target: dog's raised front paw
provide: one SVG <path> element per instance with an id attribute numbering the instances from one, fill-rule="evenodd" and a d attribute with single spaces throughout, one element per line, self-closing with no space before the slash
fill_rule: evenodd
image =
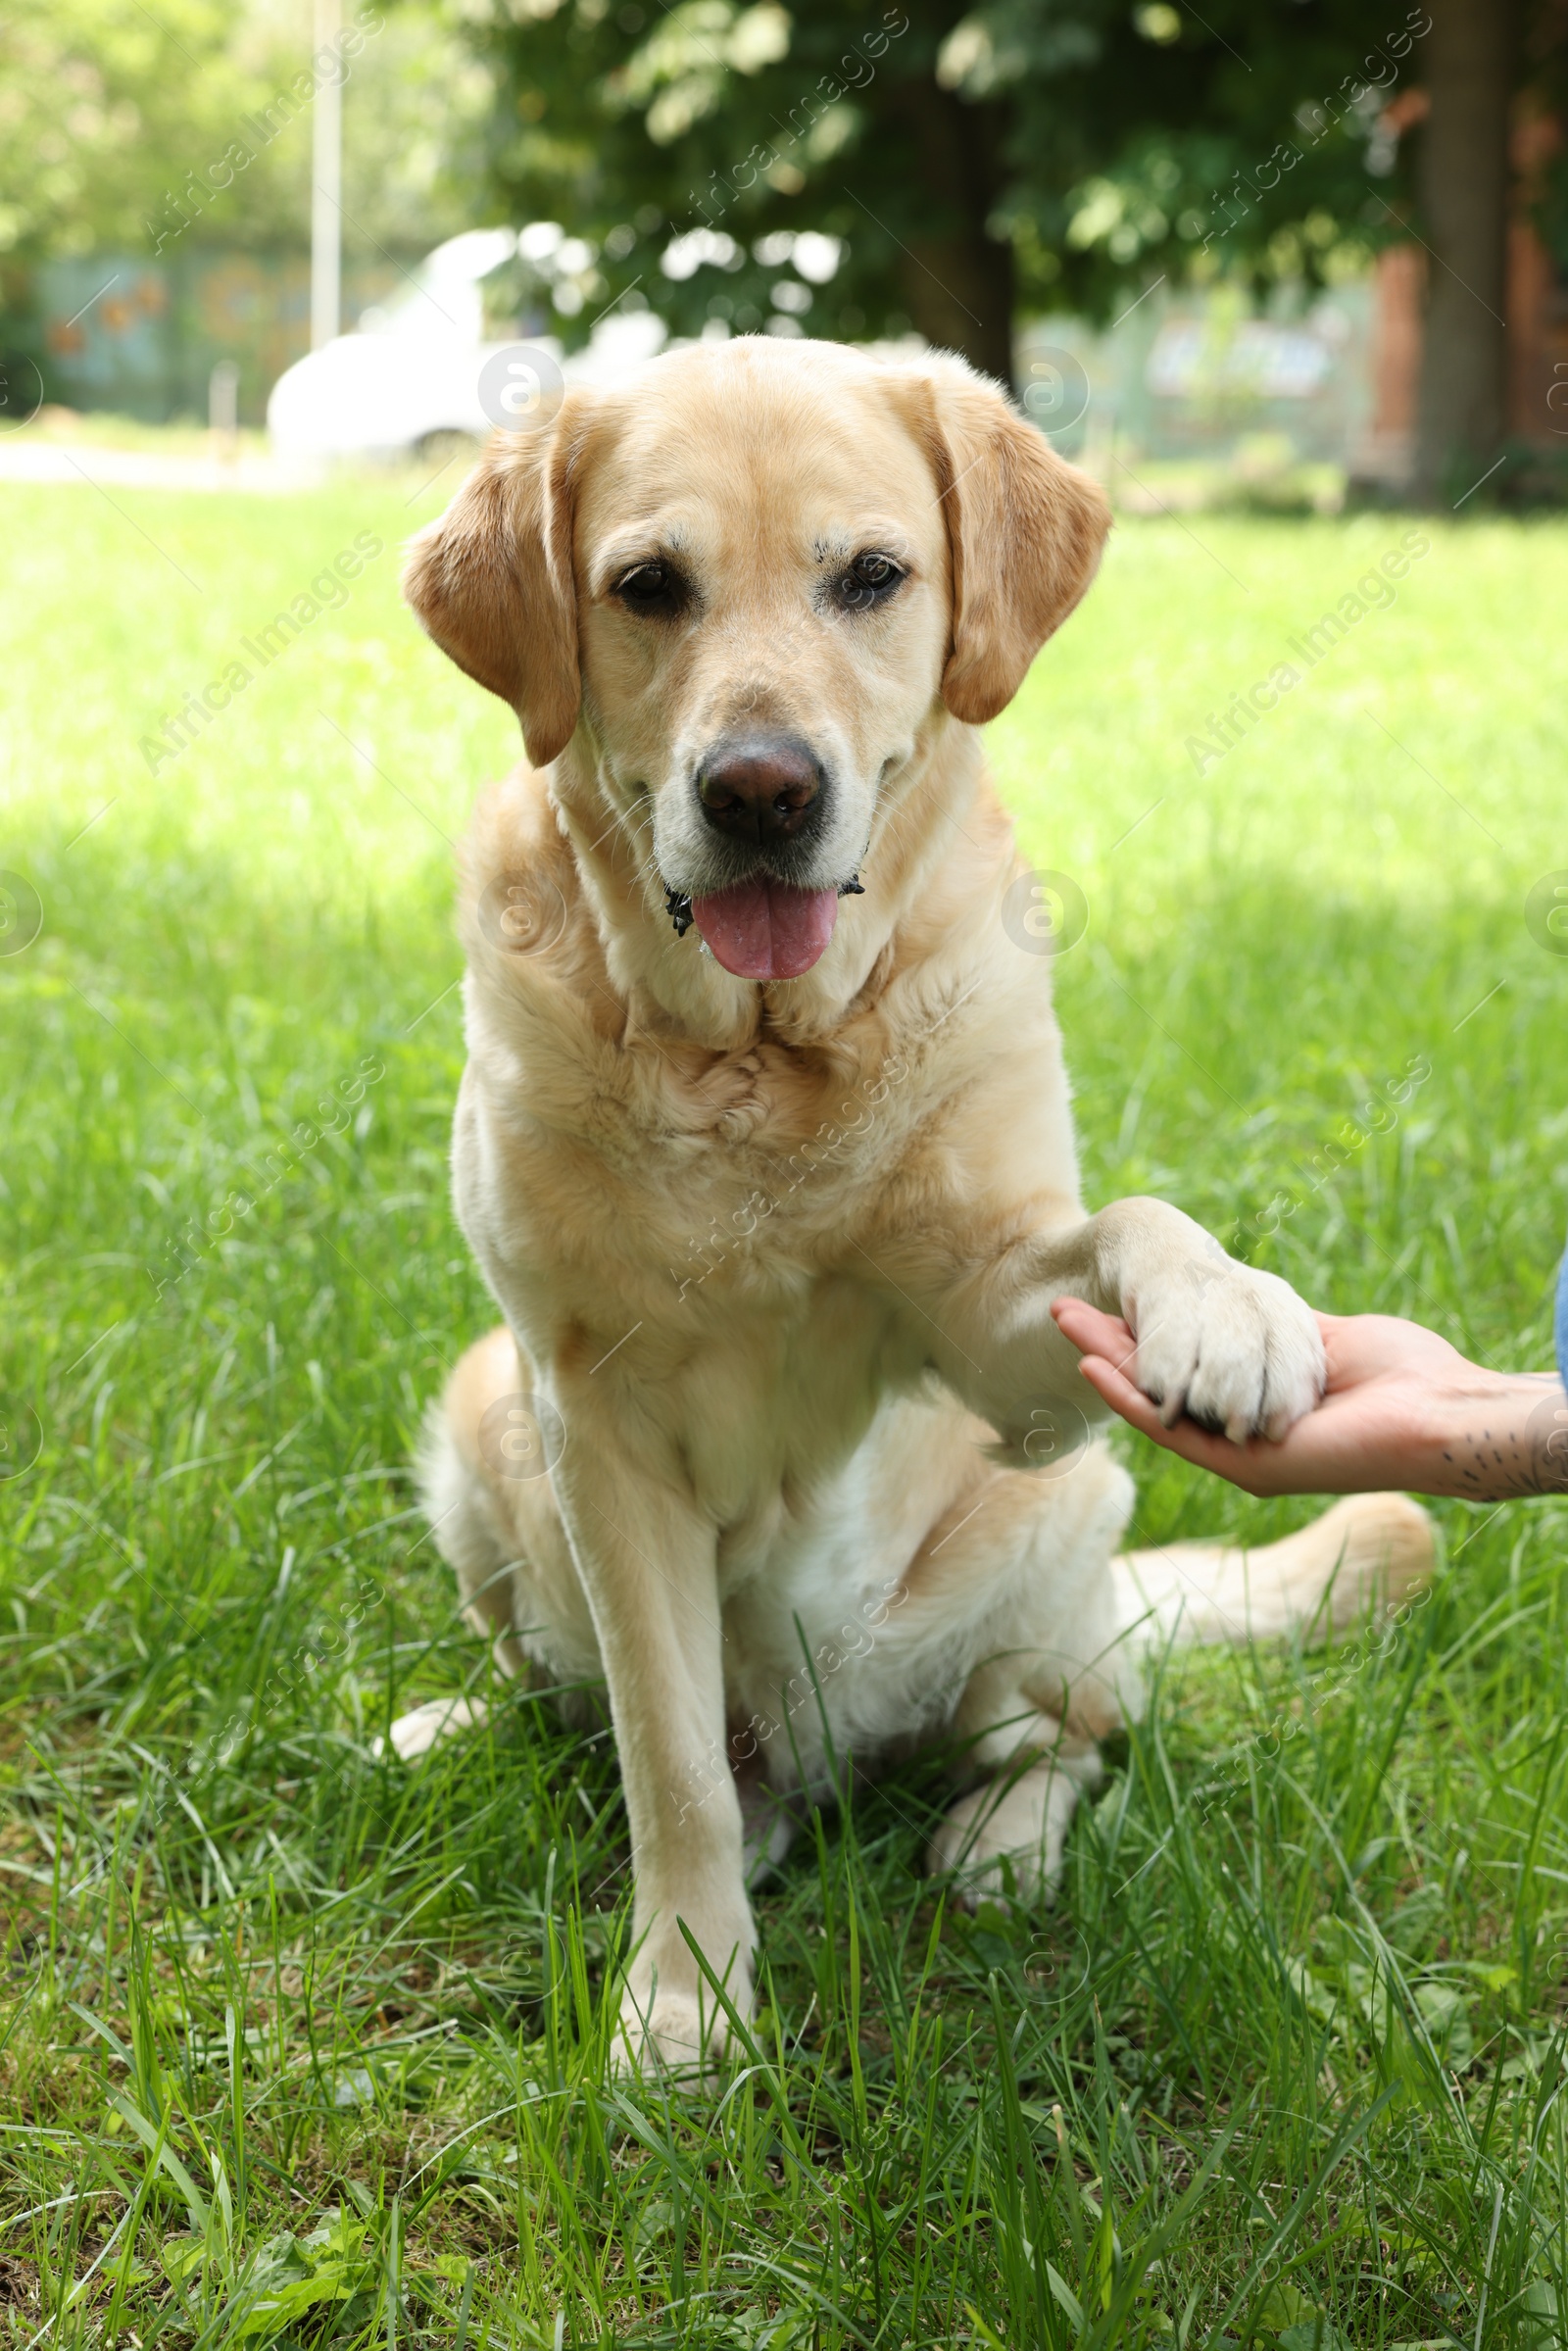
<path id="1" fill-rule="evenodd" d="M 1287 1283 L 1275 1275 L 1245 1266 L 1218 1254 L 1161 1267 L 1139 1284 L 1137 1296 L 1124 1304 L 1138 1341 L 1133 1376 L 1169 1427 L 1184 1413 L 1239 1443 L 1255 1434 L 1277 1439 L 1322 1398 L 1325 1377 L 1324 1350 L 1316 1317 Z"/>

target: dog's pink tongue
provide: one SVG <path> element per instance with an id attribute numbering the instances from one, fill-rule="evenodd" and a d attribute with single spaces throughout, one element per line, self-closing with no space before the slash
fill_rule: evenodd
<path id="1" fill-rule="evenodd" d="M 834 889 L 808 891 L 760 878 L 713 894 L 696 897 L 691 901 L 694 922 L 717 960 L 734 975 L 757 980 L 788 979 L 805 973 L 819 959 L 834 935 L 839 896 Z"/>

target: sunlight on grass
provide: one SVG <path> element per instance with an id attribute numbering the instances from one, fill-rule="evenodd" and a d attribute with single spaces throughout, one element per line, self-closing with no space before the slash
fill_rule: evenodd
<path id="1" fill-rule="evenodd" d="M 493 1317 L 446 1201 L 447 1130 L 462 1058 L 450 852 L 477 783 L 515 756 L 515 723 L 426 646 L 396 600 L 397 547 L 440 503 L 411 480 L 280 500 L 7 489 L 0 863 L 38 892 L 42 932 L 0 963 L 5 1044 L 3 1412 L 0 1551 L 8 1624 L 0 1853 L 7 1916 L 0 2300 L 15 2343 L 919 2345 L 1561 2343 L 1568 2329 L 1563 2021 L 1567 1903 L 1564 1505 L 1440 1506 L 1450 1561 L 1425 1604 L 1336 1652 L 1178 1659 L 1075 1833 L 1058 1909 L 949 1917 L 917 1867 L 943 1784 L 926 1764 L 823 1824 L 761 1905 L 761 2015 L 744 2064 L 708 2099 L 613 2077 L 606 1987 L 624 1932 L 625 1832 L 610 1740 L 564 1732 L 544 1698 L 504 1691 L 493 1724 L 405 1771 L 376 1757 L 375 1735 L 414 1698 L 487 1683 L 406 1478 L 418 1416 L 460 1348 Z M 992 737 L 1028 856 L 1085 891 L 1090 925 L 1057 969 L 1091 1199 L 1159 1190 L 1323 1305 L 1410 1311 L 1496 1363 L 1541 1368 L 1568 1200 L 1568 967 L 1528 934 L 1524 893 L 1567 858 L 1560 641 L 1568 538 L 1561 524 L 1428 524 L 1429 552 L 1220 759 L 1189 747 L 1412 527 L 1379 514 L 1339 522 L 1123 523 L 1099 585 Z M 364 532 L 383 550 L 179 755 L 151 767 L 139 745 Z M 1130 1440 L 1141 1537 L 1283 1531 L 1316 1506 L 1254 1503 Z"/>

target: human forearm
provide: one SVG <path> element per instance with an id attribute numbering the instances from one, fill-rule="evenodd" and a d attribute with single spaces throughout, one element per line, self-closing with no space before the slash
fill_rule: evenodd
<path id="1" fill-rule="evenodd" d="M 1568 1396 L 1555 1375 L 1496 1374 L 1466 1365 L 1468 1377 L 1434 1393 L 1411 1459 L 1422 1468 L 1422 1477 L 1405 1476 L 1400 1482 L 1428 1494 L 1490 1499 L 1568 1492 Z"/>

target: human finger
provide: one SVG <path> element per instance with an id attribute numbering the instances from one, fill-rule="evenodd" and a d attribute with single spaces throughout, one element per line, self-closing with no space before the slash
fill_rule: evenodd
<path id="1" fill-rule="evenodd" d="M 1080 1350 L 1117 1363 L 1131 1360 L 1137 1345 L 1134 1334 L 1122 1318 L 1107 1314 L 1079 1299 L 1063 1297 L 1053 1301 L 1052 1313 L 1061 1331 Z"/>

